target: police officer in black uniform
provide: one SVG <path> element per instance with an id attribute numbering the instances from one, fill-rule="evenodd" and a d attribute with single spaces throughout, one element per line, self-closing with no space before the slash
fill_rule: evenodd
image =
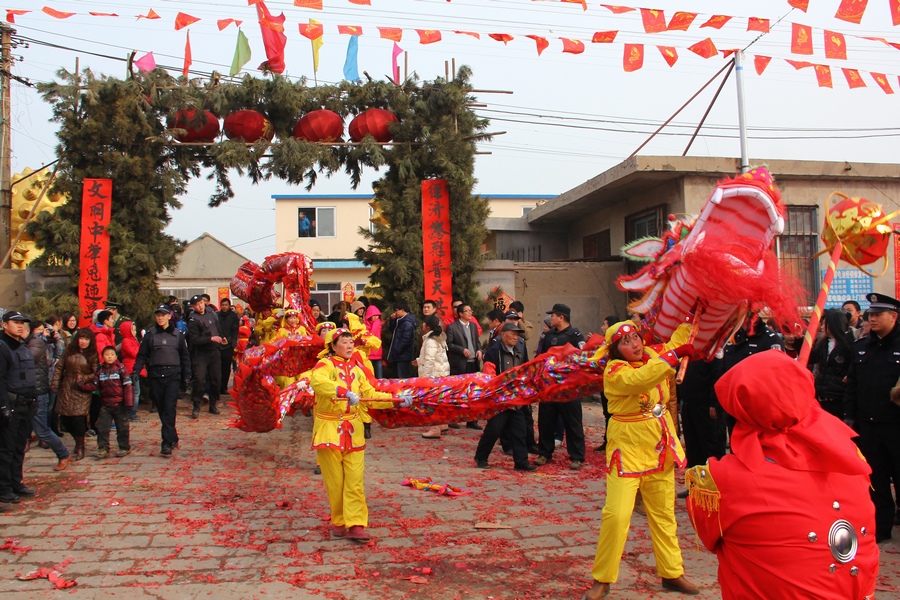
<path id="1" fill-rule="evenodd" d="M 25 325 L 29 320 L 18 311 L 8 311 L 2 317 L 2 333 L 0 337 L 0 502 L 7 504 L 19 503 L 22 496 L 34 496 L 36 491 L 23 485 L 23 466 L 26 443 L 31 433 L 31 426 L 36 410 L 37 386 L 35 365 L 33 356 L 23 341 L 25 337 Z"/>
<path id="2" fill-rule="evenodd" d="M 890 392 L 900 377 L 900 328 L 897 323 L 900 310 L 900 301 L 882 294 L 868 294 L 870 334 L 854 343 L 844 398 L 844 418 L 859 434 L 858 445 L 872 469 L 870 494 L 876 510 L 876 540 L 880 542 L 891 539 L 894 520 L 894 503 L 890 487 L 892 477 L 895 484 L 900 483 L 900 445 L 897 438 L 900 433 L 900 407 L 890 402 Z"/>
<path id="3" fill-rule="evenodd" d="M 191 397 L 193 404 L 192 419 L 198 418 L 204 391 L 209 395 L 209 413 L 220 414 L 216 405 L 219 399 L 219 389 L 221 382 L 221 353 L 220 348 L 228 343 L 227 339 L 220 336 L 219 322 L 216 312 L 206 309 L 206 302 L 202 296 L 194 295 L 189 302 L 192 310 L 187 323 L 187 334 L 191 360 L 191 370 L 193 375 Z"/>
<path id="4" fill-rule="evenodd" d="M 539 404 L 538 414 L 539 448 L 539 456 L 534 460 L 534 464 L 539 466 L 544 465 L 551 461 L 555 446 L 554 435 L 558 417 L 562 416 L 565 429 L 565 436 L 571 469 L 578 470 L 583 467 L 585 456 L 585 444 L 581 398 L 567 402 L 543 402 Z M 585 339 L 581 332 L 570 324 L 571 311 L 569 306 L 557 302 L 548 313 L 551 321 L 551 330 L 547 333 L 543 342 L 543 349 L 570 344 L 580 350 L 585 344 Z"/>
<path id="5" fill-rule="evenodd" d="M 152 401 L 156 404 L 161 424 L 162 445 L 160 454 L 165 457 L 171 456 L 173 449 L 178 445 L 178 437 L 175 425 L 179 388 L 186 389 L 191 377 L 191 363 L 185 337 L 171 322 L 171 312 L 170 305 L 160 304 L 155 312 L 156 325 L 150 328 L 144 336 L 139 349 L 133 372 L 139 373 L 146 365 Z"/>

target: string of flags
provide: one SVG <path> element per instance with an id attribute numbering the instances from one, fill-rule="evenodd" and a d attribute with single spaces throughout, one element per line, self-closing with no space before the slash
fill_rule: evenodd
<path id="1" fill-rule="evenodd" d="M 656 34 L 671 31 L 688 32 L 690 28 L 720 30 L 729 23 L 746 20 L 746 32 L 770 33 L 771 23 L 767 18 L 710 14 L 698 20 L 700 13 L 677 11 L 667 20 L 665 11 L 631 6 L 600 4 L 602 8 L 616 15 L 637 13 L 645 34 Z M 262 0 L 248 0 L 248 5 L 255 5 L 267 59 L 260 67 L 279 74 L 285 70 L 285 15 L 273 16 Z M 875 41 L 900 50 L 900 43 L 882 38 L 822 29 L 821 36 L 825 60 L 848 60 L 847 38 Z M 737 49 L 719 50 L 710 36 L 688 46 L 655 45 L 664 62 L 672 68 L 679 59 L 678 50 L 686 50 L 706 60 L 722 53 L 726 58 Z M 237 45 L 229 74 L 234 77 L 251 59 L 250 43 L 241 28 L 243 20 L 228 18 L 215 20 L 220 32 L 233 25 L 238 29 Z M 363 26 L 337 25 L 337 33 L 350 37 L 343 71 L 345 79 L 358 80 L 358 38 L 364 34 Z M 811 26 L 791 22 L 790 53 L 802 56 L 815 55 L 818 37 Z M 885 93 L 893 93 L 887 74 L 857 68 L 839 66 L 850 89 L 866 87 L 862 74 L 867 73 Z M 318 72 L 320 50 L 324 43 L 325 24 L 310 18 L 308 23 L 298 23 L 299 34 L 311 41 L 314 72 Z M 391 71 L 395 81 L 399 80 L 398 56 L 403 51 L 398 44 L 407 30 L 397 27 L 378 27 L 378 37 L 393 42 Z M 869 0 L 841 0 L 835 18 L 854 24 L 860 24 Z M 623 68 L 627 73 L 641 70 L 645 59 L 645 43 L 623 43 Z M 833 87 L 832 66 L 815 62 L 783 59 L 797 70 L 812 67 L 819 87 Z M 436 29 L 413 28 L 420 45 L 439 43 L 448 32 Z M 561 44 L 561 53 L 582 54 L 587 49 L 583 40 L 559 36 L 552 42 Z M 596 31 L 590 39 L 590 44 L 613 44 L 621 30 Z M 178 31 L 200 22 L 202 18 L 178 11 L 174 20 L 174 29 Z M 524 38 L 533 39 L 538 56 L 551 47 L 551 38 L 528 33 Z M 756 73 L 762 75 L 772 60 L 771 56 L 753 55 Z M 45 5 L 40 11 L 56 19 L 67 19 L 79 13 L 60 11 Z M 294 6 L 323 11 L 323 0 L 294 0 Z M 133 62 L 139 69 L 148 70 L 156 67 L 152 52 Z M 187 76 L 192 59 L 189 30 L 186 35 L 183 74 Z M 900 25 L 900 0 L 888 0 L 893 25 Z M 487 38 L 507 45 L 516 37 L 507 33 L 486 33 Z M 35 11 L 19 9 L 6 9 L 7 22 L 14 23 L 16 18 Z M 808 10 L 810 0 L 786 0 L 790 6 L 804 12 Z M 474 31 L 452 30 L 452 34 L 482 39 L 482 33 Z M 136 19 L 157 20 L 163 18 L 150 8 L 146 14 L 136 15 Z M 91 17 L 119 17 L 117 13 L 89 12 Z M 347 0 L 353 4 L 371 6 L 371 0 Z M 564 2 L 580 4 L 587 11 L 587 2 L 582 0 L 560 0 Z"/>

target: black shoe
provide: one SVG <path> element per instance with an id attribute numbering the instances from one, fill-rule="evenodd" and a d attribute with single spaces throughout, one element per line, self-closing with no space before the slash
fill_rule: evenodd
<path id="1" fill-rule="evenodd" d="M 525 464 L 520 466 L 518 465 L 514 466 L 514 470 L 521 471 L 528 471 L 526 472 L 534 471 L 538 469 L 538 467 L 530 463 Z"/>
<path id="2" fill-rule="evenodd" d="M 685 491 L 679 492 L 675 495 L 679 499 L 685 499 L 687 498 L 689 494 L 688 490 L 683 490 Z"/>
<path id="3" fill-rule="evenodd" d="M 194 403 L 192 412 L 191 417 L 193 419 L 197 419 L 199 416 L 200 411 L 200 407 L 199 403 Z"/>
<path id="4" fill-rule="evenodd" d="M 371 430 L 371 423 L 363 423 L 364 429 L 364 439 L 371 439 L 372 435 Z"/>
<path id="5" fill-rule="evenodd" d="M 172 448 L 168 446 L 163 446 L 160 451 L 160 455 L 166 457 L 170 457 L 172 454 Z"/>
<path id="6" fill-rule="evenodd" d="M 539 448 L 536 444 L 532 444 L 527 447 L 527 450 L 528 454 L 540 454 L 540 452 Z"/>
<path id="7" fill-rule="evenodd" d="M 15 489 L 14 492 L 17 496 L 26 497 L 31 497 L 35 496 L 37 492 L 35 489 L 22 486 L 22 487 Z"/>
<path id="8" fill-rule="evenodd" d="M 900 525 L 900 511 L 898 511 L 895 516 L 894 524 L 895 526 Z"/>
<path id="9" fill-rule="evenodd" d="M 477 468 L 484 469 L 489 469 L 490 467 L 489 463 L 485 460 L 479 460 L 475 459 L 476 466 Z"/>
<path id="10" fill-rule="evenodd" d="M 448 427 L 451 429 L 461 429 L 461 425 L 454 423 L 453 424 L 449 424 Z"/>
<path id="11" fill-rule="evenodd" d="M 5 494 L 0 497 L 0 502 L 8 504 L 17 504 L 21 502 L 21 499 L 17 495 L 13 494 Z"/>
<path id="12" fill-rule="evenodd" d="M 604 443 L 594 449 L 595 452 L 605 452 L 606 448 L 606 444 L 604 441 Z"/>
<path id="13" fill-rule="evenodd" d="M 474 422 L 467 422 L 466 424 L 466 428 L 481 431 L 483 428 L 479 425 L 477 421 L 472 421 Z"/>
<path id="14" fill-rule="evenodd" d="M 317 475 L 320 475 L 321 473 L 321 467 L 317 465 L 314 470 L 313 473 Z"/>
<path id="15" fill-rule="evenodd" d="M 221 413 L 220 412 L 218 408 L 214 406 L 210 406 L 209 411 L 210 415 L 211 414 L 217 415 Z"/>
<path id="16" fill-rule="evenodd" d="M 504 449 L 503 452 L 506 455 L 511 456 L 513 455 L 513 451 L 510 447 L 509 449 Z"/>
<path id="17" fill-rule="evenodd" d="M 96 431 L 93 429 L 88 429 L 85 435 L 89 437 L 95 437 L 96 435 Z"/>
<path id="18" fill-rule="evenodd" d="M 157 409 L 155 405 L 153 405 L 149 408 L 148 413 L 156 413 L 157 411 Z"/>

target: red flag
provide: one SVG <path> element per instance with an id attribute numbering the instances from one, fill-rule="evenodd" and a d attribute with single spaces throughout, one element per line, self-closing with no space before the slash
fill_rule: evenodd
<path id="1" fill-rule="evenodd" d="M 457 34 L 470 36 L 480 40 L 480 34 L 476 32 L 464 31 L 458 30 L 454 30 L 454 33 Z"/>
<path id="2" fill-rule="evenodd" d="M 391 40 L 397 42 L 401 41 L 403 32 L 402 28 L 386 27 L 378 27 L 379 33 L 381 38 Z"/>
<path id="3" fill-rule="evenodd" d="M 339 34 L 355 36 L 359 36 L 363 34 L 362 27 L 358 26 L 354 26 L 338 25 L 338 32 Z"/>
<path id="4" fill-rule="evenodd" d="M 614 30 L 612 31 L 599 31 L 594 33 L 592 39 L 592 43 L 613 43 L 618 33 L 618 30 Z"/>
<path id="5" fill-rule="evenodd" d="M 256 4 L 259 22 L 267 59 L 260 67 L 267 67 L 270 71 L 281 74 L 285 67 L 284 57 L 287 38 L 284 32 L 284 25 L 285 17 L 283 12 L 279 17 L 275 17 L 270 13 L 263 0 L 259 0 Z"/>
<path id="6" fill-rule="evenodd" d="M 146 15 L 138 15 L 137 18 L 138 20 L 143 19 L 154 20 L 162 18 L 153 10 L 151 8 Z"/>
<path id="7" fill-rule="evenodd" d="M 179 12 L 176 16 L 174 29 L 177 31 L 194 23 L 200 20 L 200 18 L 194 17 L 185 13 Z"/>
<path id="8" fill-rule="evenodd" d="M 15 23 L 15 16 L 19 16 L 27 14 L 33 11 L 28 10 L 13 9 L 7 9 L 6 14 L 6 21 L 13 24 Z"/>
<path id="9" fill-rule="evenodd" d="M 886 94 L 893 94 L 894 92 L 889 83 L 885 74 L 872 72 L 870 74 L 876 82 Z"/>
<path id="10" fill-rule="evenodd" d="M 667 29 L 672 31 L 676 30 L 687 31 L 690 26 L 697 16 L 697 13 L 679 11 L 675 13 L 668 23 Z"/>
<path id="11" fill-rule="evenodd" d="M 611 5 L 605 4 L 601 4 L 602 7 L 606 8 L 615 14 L 622 14 L 636 10 L 635 8 L 624 6 Z"/>
<path id="12" fill-rule="evenodd" d="M 812 67 L 813 63 L 806 61 L 797 61 L 788 59 L 784 59 L 787 63 L 797 70 L 805 68 Z"/>
<path id="13" fill-rule="evenodd" d="M 811 35 L 812 33 L 812 27 L 795 23 L 792 23 L 792 32 L 791 53 L 798 54 L 809 55 L 813 54 L 813 48 Z"/>
<path id="14" fill-rule="evenodd" d="M 788 4 L 793 7 L 805 12 L 807 11 L 810 0 L 788 0 Z"/>
<path id="15" fill-rule="evenodd" d="M 491 39 L 502 42 L 506 45 L 510 41 L 515 38 L 511 35 L 503 33 L 497 34 L 488 34 Z"/>
<path id="16" fill-rule="evenodd" d="M 818 86 L 832 88 L 832 76 L 830 67 L 826 65 L 814 65 Z"/>
<path id="17" fill-rule="evenodd" d="M 587 9 L 587 0 L 560 0 L 563 2 L 570 3 L 574 3 L 581 4 L 585 12 Z"/>
<path id="18" fill-rule="evenodd" d="M 221 31 L 228 27 L 230 24 L 234 24 L 236 27 L 240 27 L 243 21 L 230 18 L 228 19 L 223 19 L 217 20 L 217 28 Z"/>
<path id="19" fill-rule="evenodd" d="M 860 23 L 866 8 L 868 0 L 842 0 L 840 5 L 835 15 L 835 18 L 852 23 L 858 24 Z"/>
<path id="20" fill-rule="evenodd" d="M 304 37 L 313 41 L 323 36 L 324 32 L 324 25 L 320 23 L 312 24 L 307 24 L 299 23 L 299 33 Z"/>
<path id="21" fill-rule="evenodd" d="M 559 38 L 562 40 L 563 48 L 564 53 L 580 54 L 584 52 L 585 48 L 584 44 L 580 40 L 567 38 Z"/>
<path id="22" fill-rule="evenodd" d="M 758 55 L 754 57 L 754 66 L 757 74 L 762 76 L 762 74 L 772 59 L 771 57 Z"/>
<path id="23" fill-rule="evenodd" d="M 350 3 L 358 5 L 371 5 L 371 0 L 348 0 Z"/>
<path id="24" fill-rule="evenodd" d="M 891 15 L 892 19 L 892 24 L 895 26 L 900 25 L 900 0 L 889 0 L 888 2 Z"/>
<path id="25" fill-rule="evenodd" d="M 656 33 L 666 31 L 667 27 L 665 19 L 664 11 L 655 9 L 649 9 L 641 8 L 640 10 L 644 29 L 646 33 Z"/>
<path id="26" fill-rule="evenodd" d="M 65 19 L 75 15 L 77 13 L 71 12 L 65 12 L 59 11 L 49 7 L 44 6 L 41 11 L 52 17 L 59 19 Z"/>
<path id="27" fill-rule="evenodd" d="M 853 88 L 867 87 L 864 81 L 861 77 L 858 70 L 846 68 L 842 68 L 843 73 L 850 89 L 855 89 Z"/>
<path id="28" fill-rule="evenodd" d="M 732 16 L 718 15 L 714 15 L 699 27 L 703 28 L 706 27 L 710 27 L 716 29 L 721 29 L 727 22 L 731 20 Z"/>
<path id="29" fill-rule="evenodd" d="M 526 35 L 527 38 L 533 39 L 536 43 L 536 47 L 539 57 L 543 51 L 550 45 L 547 39 L 536 35 Z"/>
<path id="30" fill-rule="evenodd" d="M 109 13 L 97 12 L 89 11 L 90 16 L 97 16 L 114 17 L 118 17 L 119 15 L 115 13 Z"/>
<path id="31" fill-rule="evenodd" d="M 675 64 L 678 58 L 676 49 L 674 47 L 664 46 L 657 46 L 657 47 L 665 61 L 671 68 Z"/>
<path id="32" fill-rule="evenodd" d="M 323 10 L 323 0 L 294 0 L 294 6 L 308 9 L 317 10 Z M 250 2 L 247 4 L 252 4 L 255 2 Z"/>
<path id="33" fill-rule="evenodd" d="M 442 38 L 440 30 L 420 29 L 414 30 L 417 32 L 420 38 L 420 44 L 429 44 L 439 42 Z"/>
<path id="34" fill-rule="evenodd" d="M 770 29 L 770 20 L 764 18 L 752 17 L 748 19 L 747 31 L 756 31 L 764 33 L 768 33 Z"/>
<path id="35" fill-rule="evenodd" d="M 719 53 L 710 37 L 706 39 L 696 43 L 689 47 L 688 50 L 706 59 L 716 56 Z"/>
<path id="36" fill-rule="evenodd" d="M 184 60 L 183 69 L 183 76 L 188 78 L 189 69 L 192 64 L 192 56 L 190 40 L 189 33 L 189 29 L 186 33 L 186 40 Z"/>
<path id="37" fill-rule="evenodd" d="M 824 42 L 826 59 L 836 59 L 847 60 L 847 55 L 845 39 L 843 34 L 826 30 L 824 32 Z"/>
<path id="38" fill-rule="evenodd" d="M 630 44 L 626 43 L 624 46 L 623 67 L 626 72 L 632 72 L 640 69 L 643 65 L 644 53 L 644 48 L 643 44 Z"/>

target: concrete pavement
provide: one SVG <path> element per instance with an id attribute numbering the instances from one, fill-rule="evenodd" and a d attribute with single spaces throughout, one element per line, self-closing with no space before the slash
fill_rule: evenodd
<path id="1" fill-rule="evenodd" d="M 0 539 L 12 538 L 31 550 L 0 549 L 0 596 L 6 600 L 120 598 L 172 600 L 201 598 L 244 599 L 248 598 L 381 600 L 398 598 L 577 599 L 589 586 L 605 486 L 600 455 L 589 450 L 585 469 L 570 472 L 564 447 L 553 462 L 533 473 L 512 471 L 512 460 L 495 447 L 489 470 L 476 469 L 472 458 L 479 433 L 468 429 L 454 430 L 440 440 L 423 440 L 418 429 L 385 430 L 373 423 L 374 436 L 366 452 L 366 482 L 373 542 L 363 545 L 329 538 L 328 506 L 320 477 L 313 475 L 314 453 L 309 449 L 311 421 L 301 416 L 287 419 L 283 430 L 262 434 L 249 434 L 227 427 L 233 409 L 225 407 L 219 417 L 203 412 L 195 422 L 189 418 L 190 403 L 180 405 L 178 424 L 181 446 L 170 460 L 159 456 L 159 419 L 141 408 L 142 422 L 132 424 L 132 455 L 98 461 L 94 439 L 88 438 L 88 458 L 57 474 L 53 453 L 35 446 L 26 456 L 26 483 L 40 491 L 0 517 Z M 662 591 L 656 575 L 646 519 L 636 513 L 613 598 L 634 599 L 679 598 L 678 594 Z M 679 529 L 687 576 L 705 589 L 699 598 L 718 598 L 715 556 L 699 547 L 681 501 L 677 501 Z M 878 598 L 900 597 L 900 527 L 892 543 L 883 544 Z M 452 498 L 399 485 L 408 477 L 426 477 L 472 491 L 468 495 Z M 17 576 L 70 560 L 59 572 L 78 585 L 58 592 L 47 578 L 21 582 Z M 600 440 L 603 420 L 599 405 L 585 403 L 585 422 L 589 448 Z M 496 525 L 496 529 L 475 528 L 476 523 Z"/>

